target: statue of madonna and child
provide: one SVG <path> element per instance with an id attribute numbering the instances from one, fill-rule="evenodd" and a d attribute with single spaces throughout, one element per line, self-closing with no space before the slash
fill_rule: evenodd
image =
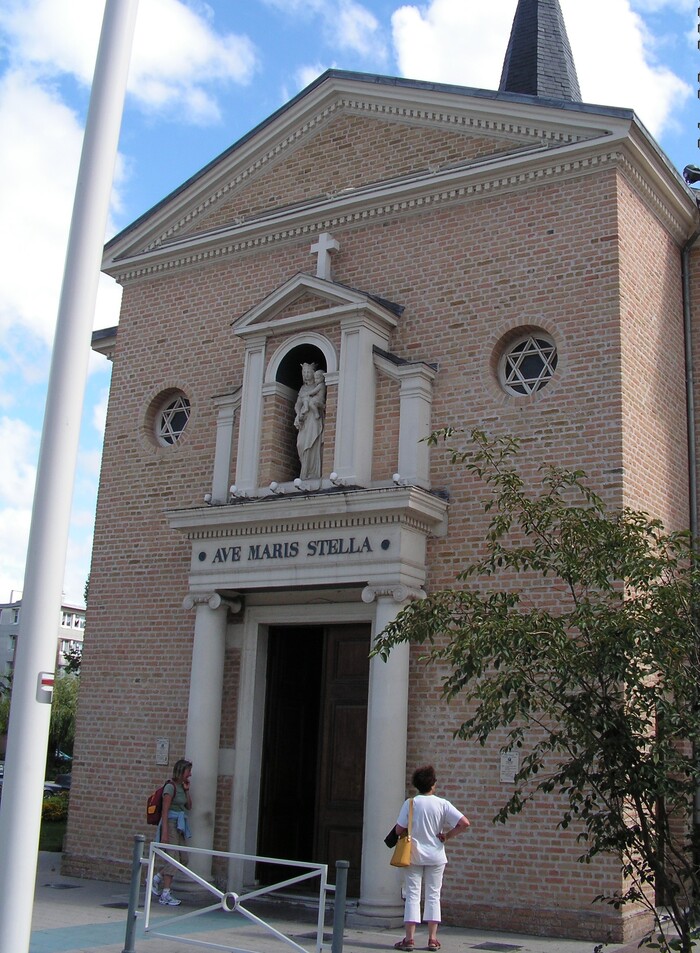
<path id="1" fill-rule="evenodd" d="M 295 414 L 294 425 L 298 432 L 297 439 L 297 450 L 301 465 L 300 479 L 321 479 L 321 458 L 326 400 L 326 392 L 325 373 L 313 363 L 301 363 L 303 383 L 295 404 Z"/>

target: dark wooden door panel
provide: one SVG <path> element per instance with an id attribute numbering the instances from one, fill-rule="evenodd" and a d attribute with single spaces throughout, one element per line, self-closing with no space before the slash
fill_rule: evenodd
<path id="1" fill-rule="evenodd" d="M 258 850 L 261 855 L 293 860 L 312 861 L 315 823 L 315 781 L 318 757 L 319 709 L 323 632 L 321 628 L 278 627 L 270 630 L 268 640 L 268 667 L 265 723 L 264 729 Z M 260 864 L 257 873 L 262 882 L 273 882 L 289 872 L 282 868 Z"/>
<path id="2" fill-rule="evenodd" d="M 363 815 L 370 635 L 369 625 L 320 627 L 274 627 L 269 630 L 265 724 L 264 728 L 258 853 L 265 856 L 328 864 L 330 881 L 334 881 L 336 860 L 342 859 L 350 861 L 348 888 L 351 895 L 359 895 Z M 290 874 L 291 870 L 268 864 L 258 864 L 257 877 L 264 883 L 272 883 Z"/>
<path id="3" fill-rule="evenodd" d="M 321 707 L 322 738 L 319 763 L 316 832 L 317 852 L 329 866 L 333 877 L 336 860 L 343 859 L 350 861 L 348 888 L 352 895 L 358 895 L 359 889 L 364 795 L 364 771 L 366 740 L 370 634 L 369 626 L 333 626 L 326 631 L 324 665 L 323 692 Z"/>

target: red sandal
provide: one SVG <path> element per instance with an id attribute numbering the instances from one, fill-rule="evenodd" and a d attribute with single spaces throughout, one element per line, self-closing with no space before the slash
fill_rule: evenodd
<path id="1" fill-rule="evenodd" d="M 394 948 L 405 953 L 411 953 L 414 949 L 414 942 L 410 941 L 405 937 L 402 940 L 394 944 Z"/>
<path id="2" fill-rule="evenodd" d="M 430 951 L 436 951 L 440 949 L 442 944 L 436 939 L 434 940 L 429 940 L 428 942 L 427 949 Z"/>

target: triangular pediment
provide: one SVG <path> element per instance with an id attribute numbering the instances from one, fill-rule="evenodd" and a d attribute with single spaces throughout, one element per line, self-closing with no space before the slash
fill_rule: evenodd
<path id="1" fill-rule="evenodd" d="M 121 279 L 232 254 L 275 241 L 313 233 L 322 218 L 328 221 L 349 221 L 412 207 L 448 190 L 461 189 L 482 194 L 507 182 L 523 182 L 567 161 L 630 136 L 632 128 L 645 137 L 630 111 L 542 100 L 534 97 L 349 73 L 331 70 L 107 244 L 104 261 L 105 271 Z"/>
<path id="2" fill-rule="evenodd" d="M 356 191 L 390 185 L 415 176 L 529 151 L 553 146 L 553 142 L 543 143 L 541 136 L 507 131 L 453 127 L 437 117 L 412 121 L 400 120 L 390 112 L 362 112 L 347 103 L 335 109 L 332 115 L 283 148 L 271 150 L 264 163 L 250 168 L 232 184 L 227 194 L 179 228 L 179 236 L 195 236 L 238 222 L 251 221 L 268 214 L 272 207 L 289 209 Z"/>
<path id="3" fill-rule="evenodd" d="M 233 322 L 232 329 L 238 335 L 244 337 L 254 334 L 260 334 L 290 332 L 337 323 L 347 317 L 363 313 L 389 330 L 395 327 L 402 308 L 376 296 L 350 288 L 338 283 L 305 273 L 299 273 L 276 289 L 255 306 Z"/>

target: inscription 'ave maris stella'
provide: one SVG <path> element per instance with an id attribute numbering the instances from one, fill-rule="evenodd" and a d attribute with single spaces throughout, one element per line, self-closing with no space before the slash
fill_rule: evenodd
<path id="1" fill-rule="evenodd" d="M 290 559 L 300 557 L 322 557 L 371 553 L 373 549 L 368 537 L 341 537 L 310 540 L 304 545 L 297 540 L 271 543 L 250 543 L 247 547 L 238 545 L 218 548 L 212 560 L 213 563 L 237 563 L 243 561 Z"/>

